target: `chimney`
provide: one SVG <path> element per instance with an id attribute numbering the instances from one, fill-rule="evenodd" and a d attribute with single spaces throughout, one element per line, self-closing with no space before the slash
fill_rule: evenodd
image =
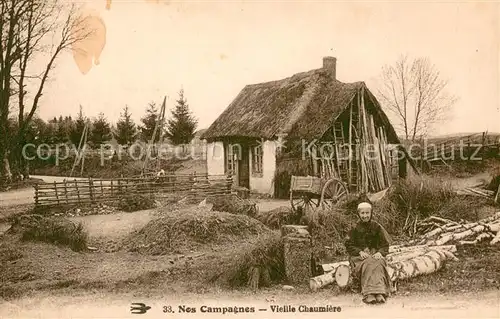
<path id="1" fill-rule="evenodd" d="M 323 60 L 323 69 L 327 70 L 332 76 L 336 81 L 336 60 L 338 60 L 334 57 L 324 57 Z"/>

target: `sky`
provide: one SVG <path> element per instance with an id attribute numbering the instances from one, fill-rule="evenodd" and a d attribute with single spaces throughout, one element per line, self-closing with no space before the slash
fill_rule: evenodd
<path id="1" fill-rule="evenodd" d="M 207 128 L 227 107 L 245 85 L 281 79 L 297 73 L 322 67 L 323 56 L 335 56 L 337 60 L 337 79 L 343 82 L 364 81 L 374 92 L 383 64 L 393 64 L 402 53 L 413 57 L 428 57 L 448 82 L 447 90 L 459 98 L 449 119 L 438 126 L 434 134 L 448 134 L 457 132 L 500 131 L 499 88 L 499 5 L 495 3 L 453 2 L 420 3 L 416 2 L 323 2 L 273 1 L 233 2 L 225 1 L 199 2 L 189 1 L 185 2 L 144 0 L 112 1 L 110 8 L 106 10 L 106 0 L 88 0 L 83 6 L 97 11 L 106 27 L 106 41 L 97 65 L 83 75 L 70 52 L 61 55 L 40 103 L 39 115 L 45 119 L 60 115 L 76 115 L 81 104 L 86 116 L 93 117 L 102 111 L 111 122 L 116 122 L 124 106 L 128 105 L 134 119 L 138 122 L 150 101 L 160 104 L 167 95 L 167 108 L 172 109 L 182 87 L 190 108 L 199 121 L 199 128 Z"/>

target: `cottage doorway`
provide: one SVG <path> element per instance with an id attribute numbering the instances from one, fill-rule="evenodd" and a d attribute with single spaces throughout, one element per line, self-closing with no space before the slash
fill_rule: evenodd
<path id="1" fill-rule="evenodd" d="M 226 146 L 227 152 L 226 163 L 227 173 L 231 175 L 233 180 L 233 185 L 237 187 L 244 187 L 249 188 L 249 167 L 250 163 L 249 158 L 249 146 L 245 143 L 231 143 Z"/>
<path id="2" fill-rule="evenodd" d="M 226 173 L 232 177 L 234 186 L 239 186 L 239 169 L 238 171 L 239 166 L 240 150 L 237 144 L 227 144 L 226 147 L 227 152 L 225 152 L 226 156 Z"/>

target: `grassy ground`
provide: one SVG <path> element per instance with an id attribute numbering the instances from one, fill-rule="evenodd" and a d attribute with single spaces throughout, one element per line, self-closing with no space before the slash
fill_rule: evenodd
<path id="1" fill-rule="evenodd" d="M 82 223 L 88 235 L 88 246 L 96 247 L 95 251 L 76 252 L 65 246 L 42 242 L 22 241 L 17 233 L 5 233 L 1 235 L 0 254 L 0 297 L 15 303 L 19 298 L 25 299 L 40 293 L 71 296 L 78 295 L 100 295 L 109 296 L 113 294 L 151 298 L 158 296 L 213 296 L 225 296 L 231 300 L 240 297 L 250 300 L 261 299 L 293 300 L 299 302 L 304 299 L 338 300 L 349 307 L 360 307 L 359 297 L 332 287 L 317 293 L 310 293 L 307 287 L 297 287 L 292 291 L 283 291 L 278 284 L 254 294 L 244 288 L 230 289 L 222 281 L 214 281 L 214 276 L 235 267 L 235 262 L 247 254 L 265 237 L 276 232 L 267 230 L 245 231 L 236 231 L 226 237 L 214 238 L 206 235 L 214 226 L 201 214 L 194 213 L 198 208 L 190 207 L 162 206 L 164 208 L 127 213 L 121 212 L 105 215 L 95 215 L 67 218 L 72 221 Z M 422 296 L 453 296 L 466 293 L 487 294 L 500 287 L 500 252 L 497 246 L 493 247 L 486 243 L 472 247 L 460 247 L 457 256 L 461 261 L 448 263 L 446 267 L 434 274 L 415 278 L 399 283 L 396 304 L 404 306 L 405 302 L 418 303 Z M 494 207 L 487 206 L 473 198 L 458 201 L 456 197 L 440 185 L 429 184 L 429 189 L 421 187 L 421 183 L 410 183 L 395 190 L 388 198 L 405 197 L 403 203 L 393 200 L 396 210 L 389 210 L 387 205 L 377 206 L 377 217 L 384 223 L 404 218 L 409 214 L 423 214 L 433 209 L 443 212 L 443 216 L 452 218 L 465 214 L 470 218 L 480 218 L 492 212 Z M 171 236 L 174 230 L 180 239 L 194 241 L 194 237 L 184 238 L 187 232 L 203 239 L 194 245 L 175 244 L 154 254 L 149 249 L 131 251 L 123 244 L 140 238 L 143 243 L 160 246 L 164 237 Z M 235 229 L 261 229 L 257 221 L 243 218 L 237 220 L 238 225 Z M 261 209 L 285 205 L 287 202 L 266 203 L 260 204 Z M 220 213 L 216 223 L 227 224 L 234 221 Z M 8 208 L 8 215 L 23 212 L 27 207 Z M 0 234 L 9 227 L 4 218 L 0 230 Z M 402 226 L 393 221 L 389 226 L 394 230 Z M 166 223 L 148 224 L 169 217 Z M 441 209 L 450 205 L 454 208 L 446 212 Z M 156 231 L 141 232 L 146 227 Z M 228 230 L 219 225 L 220 233 Z M 341 230 L 335 240 L 341 241 Z M 407 209 L 404 203 L 411 204 L 412 209 Z M 340 225 L 335 219 L 330 224 Z M 185 220 L 191 214 L 193 218 Z M 480 303 L 481 298 L 474 297 Z M 160 224 L 163 228 L 156 228 Z"/>
<path id="2" fill-rule="evenodd" d="M 75 252 L 68 248 L 47 243 L 21 241 L 16 236 L 4 234 L 0 248 L 0 259 L 2 259 L 1 280 L 4 283 L 0 289 L 1 296 L 6 299 L 18 298 L 33 291 L 50 291 L 64 289 L 74 291 L 106 291 L 112 293 L 126 293 L 132 290 L 138 294 L 179 293 L 197 293 L 216 292 L 223 288 L 209 281 L 224 265 L 228 265 L 251 248 L 259 239 L 260 235 L 251 235 L 240 239 L 234 238 L 225 242 L 209 243 L 191 246 L 181 251 L 173 250 L 162 255 L 141 254 L 120 249 L 120 244 L 129 236 L 137 233 L 150 221 L 162 217 L 156 211 L 151 210 L 131 213 L 121 213 L 109 215 L 95 215 L 70 218 L 75 221 L 82 222 L 89 235 L 89 245 L 98 248 L 96 252 Z M 445 268 L 433 275 L 415 278 L 399 284 L 399 293 L 454 293 L 478 291 L 498 288 L 500 280 L 500 253 L 497 247 L 491 247 L 486 244 L 458 250 L 460 261 L 451 263 Z M 346 293 L 329 289 L 334 296 Z M 301 288 L 305 294 L 307 288 Z"/>

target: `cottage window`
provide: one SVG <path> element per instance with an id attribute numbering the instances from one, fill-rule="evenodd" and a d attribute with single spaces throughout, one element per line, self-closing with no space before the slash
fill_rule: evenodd
<path id="1" fill-rule="evenodd" d="M 261 176 L 263 173 L 263 158 L 262 145 L 257 145 L 252 147 L 252 174 L 255 175 Z"/>

